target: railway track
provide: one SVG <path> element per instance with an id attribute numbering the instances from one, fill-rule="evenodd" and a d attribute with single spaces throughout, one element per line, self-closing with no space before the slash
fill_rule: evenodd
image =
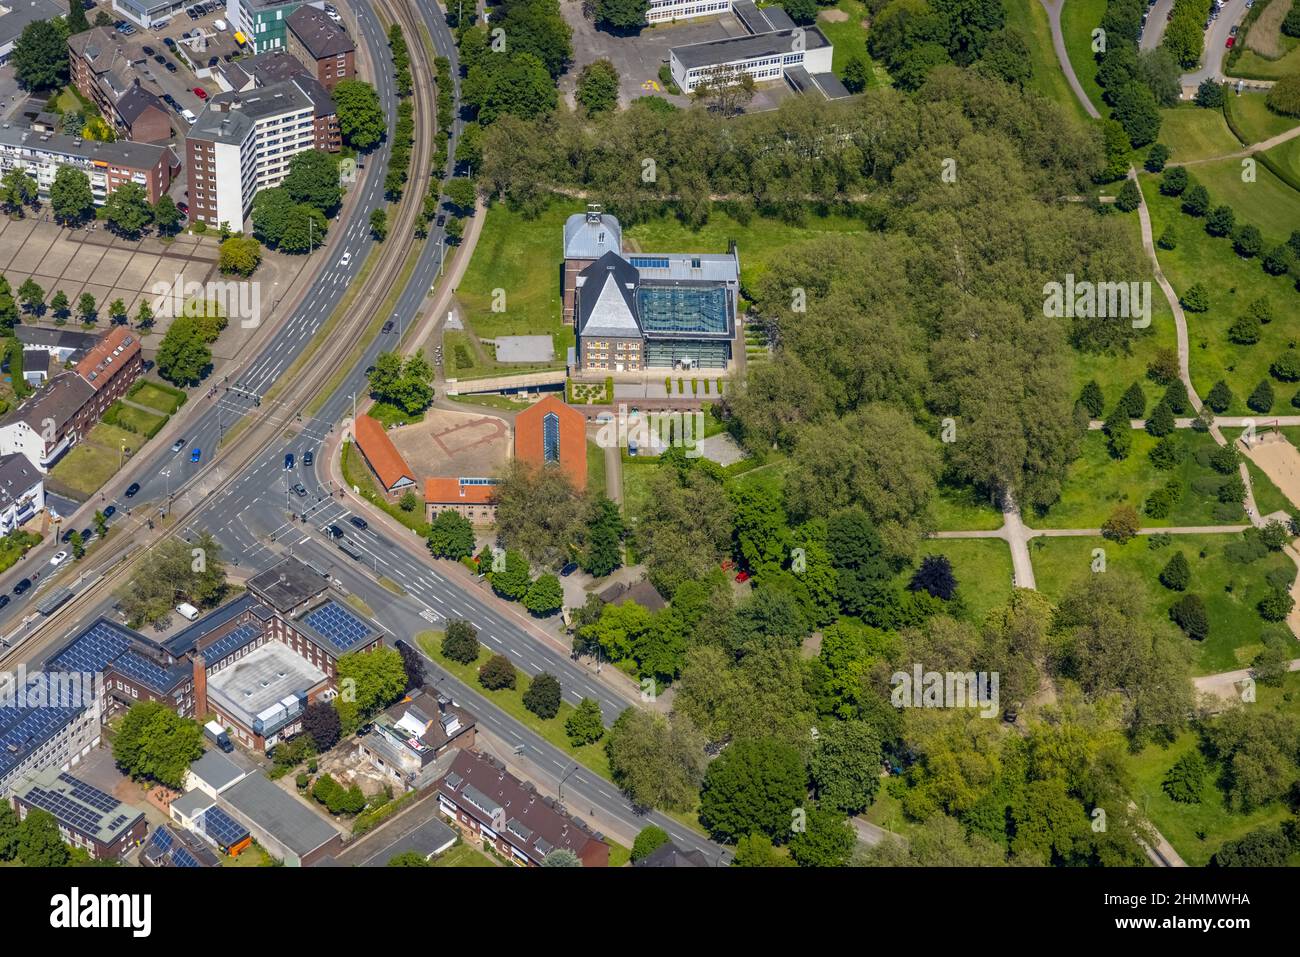
<path id="1" fill-rule="evenodd" d="M 310 368 L 332 369 L 342 363 L 372 323 L 403 269 L 409 247 L 395 245 L 378 248 L 383 257 L 356 299 L 337 308 L 346 310 L 337 329 L 331 325 L 332 316 L 321 324 L 321 330 L 331 330 L 331 338 L 279 398 L 246 414 L 255 417 L 239 439 L 217 453 L 207 466 L 175 490 L 168 501 L 194 502 L 182 511 L 169 506 L 167 526 L 147 531 L 148 517 L 119 528 L 118 547 L 98 552 L 91 563 L 78 569 L 78 581 L 87 577 L 99 579 L 46 616 L 35 613 L 2 640 L 0 667 L 21 658 L 30 659 L 70 611 L 85 607 L 125 582 L 147 550 L 180 535 L 182 529 L 220 502 L 223 494 L 291 428 L 326 380 L 309 372 Z M 434 135 L 433 66 L 421 37 L 421 25 L 405 0 L 375 0 L 372 6 L 385 29 L 397 22 L 406 34 L 412 74 L 416 135 L 411 170 L 390 235 L 413 235 L 431 175 Z M 386 48 L 376 51 L 376 69 L 391 69 L 392 63 Z M 370 175 L 382 175 L 384 171 L 372 168 Z"/>

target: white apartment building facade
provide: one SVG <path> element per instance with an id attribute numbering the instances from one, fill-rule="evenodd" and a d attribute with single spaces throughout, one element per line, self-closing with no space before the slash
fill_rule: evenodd
<path id="1" fill-rule="evenodd" d="M 670 68 L 674 80 L 684 92 L 690 92 L 713 76 L 748 74 L 757 82 L 780 80 L 787 71 L 802 68 L 810 74 L 830 73 L 832 69 L 833 48 L 829 40 L 815 26 L 709 41 L 672 48 L 670 52 Z"/>
<path id="2" fill-rule="evenodd" d="M 286 177 L 292 156 L 316 146 L 315 108 L 312 100 L 293 79 L 242 93 L 225 93 L 215 96 L 189 132 L 186 145 L 187 176 L 194 218 L 216 228 L 224 221 L 236 230 L 242 228 L 257 191 L 279 186 Z"/>

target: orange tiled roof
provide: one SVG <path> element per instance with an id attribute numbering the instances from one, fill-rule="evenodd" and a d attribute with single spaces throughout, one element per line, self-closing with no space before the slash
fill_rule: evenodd
<path id="1" fill-rule="evenodd" d="M 555 413 L 559 422 L 559 464 L 578 491 L 585 491 L 587 479 L 587 456 L 586 421 L 584 415 L 554 396 L 548 396 L 515 417 L 514 451 L 516 458 L 533 465 L 542 465 L 544 461 L 544 419 L 550 413 Z"/>
<path id="2" fill-rule="evenodd" d="M 354 437 L 358 447 L 387 490 L 393 490 L 404 478 L 413 485 L 415 481 L 414 474 L 388 436 L 382 424 L 370 416 L 363 414 L 357 417 L 354 426 Z"/>
<path id="3" fill-rule="evenodd" d="M 107 333 L 76 365 L 75 371 L 98 391 L 112 379 L 115 372 L 139 353 L 141 348 L 139 336 L 124 326 L 119 326 Z"/>
<path id="4" fill-rule="evenodd" d="M 425 480 L 425 503 L 445 504 L 450 503 L 477 504 L 492 504 L 495 500 L 495 486 L 479 484 L 464 485 L 457 477 L 436 477 Z"/>

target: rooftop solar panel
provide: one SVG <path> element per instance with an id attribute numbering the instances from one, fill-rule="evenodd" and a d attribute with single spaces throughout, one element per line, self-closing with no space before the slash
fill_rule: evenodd
<path id="1" fill-rule="evenodd" d="M 315 609 L 304 616 L 303 621 L 340 651 L 346 651 L 366 637 L 372 634 L 371 628 L 361 619 L 336 603 L 331 601 Z"/>
<path id="2" fill-rule="evenodd" d="M 248 644 L 263 633 L 261 628 L 251 624 L 245 624 L 235 629 L 206 648 L 202 652 L 206 664 L 211 665 Z"/>
<path id="3" fill-rule="evenodd" d="M 171 849 L 174 843 L 171 833 L 165 828 L 159 827 L 154 830 L 150 839 L 150 845 L 158 851 L 164 853 Z"/>
<path id="4" fill-rule="evenodd" d="M 171 861 L 174 867 L 199 867 L 201 866 L 197 860 L 186 848 L 178 846 L 173 851 L 171 855 Z"/>
<path id="5" fill-rule="evenodd" d="M 249 830 L 234 819 L 220 808 L 215 805 L 203 813 L 202 824 L 204 832 L 224 848 L 230 848 L 249 836 Z"/>

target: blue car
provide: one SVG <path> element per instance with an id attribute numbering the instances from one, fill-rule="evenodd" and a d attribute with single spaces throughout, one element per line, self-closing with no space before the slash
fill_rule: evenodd
<path id="1" fill-rule="evenodd" d="M 190 460 L 193 463 L 199 463 L 201 456 L 201 449 L 196 447 L 192 450 Z"/>

